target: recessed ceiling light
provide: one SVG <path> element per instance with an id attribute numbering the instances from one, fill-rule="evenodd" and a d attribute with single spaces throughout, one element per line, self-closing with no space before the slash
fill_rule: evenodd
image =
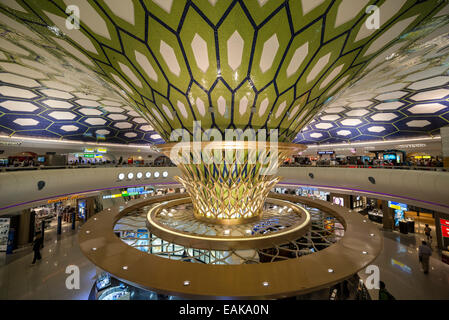
<path id="1" fill-rule="evenodd" d="M 89 234 L 91 232 L 88 230 L 86 230 L 86 234 Z"/>
<path id="2" fill-rule="evenodd" d="M 96 251 L 97 249 L 98 248 L 94 247 L 93 246 L 92 251 Z"/>
<path id="3" fill-rule="evenodd" d="M 125 174 L 124 173 L 120 173 L 118 176 L 119 181 L 120 180 L 123 180 L 125 178 Z"/>
<path id="4" fill-rule="evenodd" d="M 374 237 L 374 234 L 372 233 L 369 235 L 372 237 Z"/>
<path id="5" fill-rule="evenodd" d="M 190 281 L 188 280 L 186 280 L 183 282 L 184 286 L 189 286 L 190 285 Z"/>
<path id="6" fill-rule="evenodd" d="M 329 273 L 333 273 L 335 271 L 333 269 L 329 268 L 328 271 Z"/>
<path id="7" fill-rule="evenodd" d="M 127 270 L 128 268 L 128 266 L 123 266 L 122 269 Z"/>
<path id="8" fill-rule="evenodd" d="M 265 281 L 261 284 L 266 287 L 269 286 L 269 282 Z"/>
<path id="9" fill-rule="evenodd" d="M 366 251 L 362 251 L 362 253 L 366 255 L 368 253 Z"/>

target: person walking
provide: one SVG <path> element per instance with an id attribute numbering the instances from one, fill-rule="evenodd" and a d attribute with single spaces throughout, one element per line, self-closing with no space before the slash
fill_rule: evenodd
<path id="1" fill-rule="evenodd" d="M 425 224 L 424 232 L 427 238 L 427 241 L 430 241 L 431 237 L 431 229 L 428 224 Z"/>
<path id="2" fill-rule="evenodd" d="M 432 254 L 432 249 L 427 245 L 426 241 L 422 241 L 422 245 L 419 248 L 419 260 L 422 266 L 423 270 L 425 274 L 428 274 L 429 270 L 429 265 L 430 257 Z"/>
<path id="3" fill-rule="evenodd" d="M 32 263 L 33 266 L 37 260 L 41 260 L 41 255 L 40 250 L 43 245 L 42 236 L 43 235 L 39 232 L 36 236 L 36 237 L 33 244 L 34 257 Z"/>
<path id="4" fill-rule="evenodd" d="M 379 281 L 379 300 L 396 300 L 394 296 L 386 289 L 386 286 L 384 282 L 383 281 Z"/>

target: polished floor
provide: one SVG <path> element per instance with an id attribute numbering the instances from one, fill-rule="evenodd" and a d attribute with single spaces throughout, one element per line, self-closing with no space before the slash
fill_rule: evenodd
<path id="1" fill-rule="evenodd" d="M 68 224 L 63 227 L 61 236 L 57 236 L 55 229 L 46 230 L 44 247 L 41 251 L 42 259 L 32 266 L 33 254 L 31 247 L 17 253 L 9 254 L 0 253 L 0 299 L 30 299 L 34 300 L 49 299 L 70 300 L 75 299 L 79 300 L 87 299 L 96 277 L 96 267 L 89 261 L 82 254 L 78 244 L 78 239 L 76 230 L 71 230 L 71 226 Z M 69 290 L 66 286 L 66 280 L 69 275 L 65 273 L 68 265 L 75 265 L 79 267 L 80 273 L 80 288 Z"/>
<path id="2" fill-rule="evenodd" d="M 0 299 L 87 299 L 94 283 L 97 270 L 95 266 L 84 257 L 79 249 L 76 230 L 71 230 L 69 225 L 65 225 L 61 236 L 56 236 L 56 230 L 46 231 L 45 246 L 42 252 L 43 259 L 34 266 L 30 266 L 33 255 L 30 247 L 19 252 L 7 255 L 0 253 Z M 417 253 L 417 249 L 424 235 L 416 234 L 403 235 L 396 232 L 382 231 L 384 235 L 384 247 L 382 253 L 373 263 L 379 267 L 381 280 L 385 282 L 389 291 L 399 300 L 406 299 L 449 299 L 449 265 L 442 263 L 437 249 L 434 248 L 434 253 L 430 262 L 431 269 L 429 274 L 425 275 L 421 270 Z M 68 290 L 65 283 L 68 276 L 65 272 L 68 265 L 77 265 L 80 270 L 80 289 Z M 377 299 L 377 290 L 369 290 L 373 299 Z M 363 269 L 359 274 L 362 278 L 366 277 Z"/>

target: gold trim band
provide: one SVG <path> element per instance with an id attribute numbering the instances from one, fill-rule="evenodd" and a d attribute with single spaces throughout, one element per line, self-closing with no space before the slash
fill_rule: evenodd
<path id="1" fill-rule="evenodd" d="M 293 209 L 293 211 L 301 217 L 300 221 L 293 227 L 272 234 L 243 237 L 227 236 L 207 236 L 197 235 L 181 232 L 175 229 L 169 228 L 161 224 L 157 219 L 157 215 L 163 210 L 181 204 L 191 203 L 190 198 L 181 198 L 164 202 L 153 207 L 148 211 L 146 224 L 150 232 L 167 241 L 190 248 L 212 250 L 252 249 L 264 249 L 273 247 L 278 244 L 286 243 L 290 240 L 301 238 L 309 229 L 311 221 L 310 214 L 306 209 L 287 201 L 272 198 L 268 198 L 267 202 L 282 206 L 286 206 Z"/>

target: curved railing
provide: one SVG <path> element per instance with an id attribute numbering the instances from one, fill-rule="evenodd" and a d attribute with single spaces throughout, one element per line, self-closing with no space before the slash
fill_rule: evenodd
<path id="1" fill-rule="evenodd" d="M 386 169 L 409 170 L 415 170 L 436 171 L 449 171 L 449 167 L 435 166 L 421 166 L 409 165 L 411 166 L 403 165 L 364 165 L 356 164 L 336 165 L 322 164 L 308 165 L 302 164 L 295 163 L 291 164 L 284 164 L 280 167 L 323 167 L 328 168 L 326 167 L 333 168 L 354 168 L 377 169 Z"/>
<path id="2" fill-rule="evenodd" d="M 343 193 L 369 196 L 375 198 L 393 200 L 437 211 L 449 213 L 449 172 L 422 170 L 390 170 L 374 168 L 322 167 L 312 166 L 308 167 L 280 167 L 276 174 L 282 177 L 280 185 L 295 187 L 304 186 L 325 190 L 333 190 L 338 193 Z M 5 213 L 5 209 L 17 211 L 27 207 L 35 206 L 49 199 L 80 193 L 150 185 L 166 185 L 172 187 L 180 184 L 173 178 L 181 174 L 180 170 L 175 167 L 101 167 L 77 168 L 68 168 L 55 170 L 8 171 L 0 174 L 0 215 Z"/>

